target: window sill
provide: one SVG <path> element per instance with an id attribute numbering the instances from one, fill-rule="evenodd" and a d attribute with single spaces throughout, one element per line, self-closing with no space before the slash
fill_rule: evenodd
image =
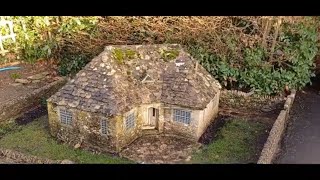
<path id="1" fill-rule="evenodd" d="M 69 128 L 69 129 L 74 127 L 71 125 L 64 124 L 60 123 L 61 127 Z"/>

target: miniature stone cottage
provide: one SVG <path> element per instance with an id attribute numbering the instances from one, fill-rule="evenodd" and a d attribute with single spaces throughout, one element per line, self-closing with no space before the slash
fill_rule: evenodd
<path id="1" fill-rule="evenodd" d="M 103 152 L 118 152 L 137 138 L 148 132 L 179 135 L 197 141 L 218 113 L 218 105 L 221 86 L 204 68 L 178 45 L 174 44 L 166 44 L 162 45 L 139 45 L 117 46 L 107 46 L 103 52 L 88 64 L 70 81 L 48 100 L 48 108 L 49 122 L 51 134 L 61 140 L 77 146 L 93 148 Z"/>

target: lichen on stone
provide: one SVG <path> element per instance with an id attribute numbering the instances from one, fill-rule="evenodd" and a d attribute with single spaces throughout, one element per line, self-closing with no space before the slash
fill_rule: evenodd
<path id="1" fill-rule="evenodd" d="M 133 59 L 138 58 L 140 57 L 139 53 L 136 52 L 136 51 L 129 49 L 125 49 L 115 48 L 112 53 L 113 56 L 118 63 L 119 64 L 123 64 L 126 59 L 128 60 L 132 60 Z"/>
<path id="2" fill-rule="evenodd" d="M 176 59 L 179 55 L 179 51 L 174 49 L 169 50 L 161 49 L 160 52 L 161 58 L 166 62 Z"/>
<path id="3" fill-rule="evenodd" d="M 140 57 L 139 56 L 139 54 L 137 52 L 130 49 L 126 49 L 125 52 L 125 54 L 128 59 L 132 59 Z"/>
<path id="4" fill-rule="evenodd" d="M 118 63 L 118 64 L 122 64 L 124 61 L 125 55 L 123 51 L 123 50 L 117 48 L 113 50 L 112 54 L 115 59 Z"/>

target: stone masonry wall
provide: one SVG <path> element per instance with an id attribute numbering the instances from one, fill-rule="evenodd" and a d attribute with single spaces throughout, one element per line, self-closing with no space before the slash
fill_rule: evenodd
<path id="1" fill-rule="evenodd" d="M 67 109 L 73 113 L 73 125 L 71 126 L 61 125 L 59 117 L 58 108 L 65 108 L 60 106 L 59 107 L 52 103 L 48 102 L 48 114 L 49 118 L 50 130 L 51 134 L 56 137 L 60 140 L 65 142 L 73 146 L 77 146 L 83 148 L 94 149 L 103 152 L 117 152 L 117 139 L 116 118 L 111 118 L 107 119 L 107 123 L 109 131 L 109 135 L 104 135 L 100 133 L 100 119 L 108 117 L 104 117 L 99 114 L 91 113 L 82 111 L 75 109 Z"/>
<path id="2" fill-rule="evenodd" d="M 141 108 L 135 108 L 133 109 L 121 116 L 116 117 L 117 121 L 116 119 L 118 134 L 118 151 L 125 147 L 142 135 L 143 115 L 142 111 L 141 113 Z M 127 130 L 125 126 L 126 121 L 126 117 L 131 113 L 135 113 L 135 126 L 132 128 Z"/>
<path id="3" fill-rule="evenodd" d="M 214 121 L 216 116 L 218 115 L 218 111 L 219 103 L 220 92 L 218 91 L 216 95 L 213 99 L 207 106 L 204 110 L 200 111 L 199 116 L 200 114 L 199 121 L 198 130 L 197 134 L 197 138 L 200 138 L 202 135 L 206 130 L 209 125 Z"/>
<path id="4" fill-rule="evenodd" d="M 186 109 L 184 110 L 192 111 L 191 114 L 191 121 L 189 125 L 178 122 L 173 121 L 173 111 L 172 109 L 176 108 L 181 109 L 185 109 L 175 106 L 170 107 L 166 106 L 164 112 L 164 129 L 163 133 L 166 134 L 171 134 L 178 135 L 184 137 L 190 138 L 192 140 L 198 141 L 197 140 L 198 120 L 200 111 L 196 110 L 192 110 Z"/>
<path id="5" fill-rule="evenodd" d="M 20 152 L 15 151 L 6 149 L 1 149 L 0 147 L 0 159 L 1 157 L 8 158 L 12 163 L 17 164 L 61 164 L 61 161 L 56 160 L 52 160 L 44 158 L 38 158 L 40 157 L 24 154 Z"/>
<path id="6" fill-rule="evenodd" d="M 8 120 L 13 117 L 17 116 L 21 114 L 25 111 L 35 106 L 40 104 L 42 99 L 50 97 L 53 94 L 66 83 L 65 79 L 62 78 L 49 84 L 38 89 L 37 89 L 31 93 L 17 98 L 4 104 L 0 104 L 0 122 L 2 122 Z"/>
<path id="7" fill-rule="evenodd" d="M 285 132 L 287 125 L 289 117 L 289 114 L 295 98 L 296 92 L 294 89 L 288 97 L 287 95 L 287 98 L 282 111 L 281 111 L 273 125 L 273 126 L 269 134 L 267 141 L 266 141 L 262 150 L 258 161 L 257 164 L 272 164 L 275 158 L 281 147 L 281 142 Z"/>

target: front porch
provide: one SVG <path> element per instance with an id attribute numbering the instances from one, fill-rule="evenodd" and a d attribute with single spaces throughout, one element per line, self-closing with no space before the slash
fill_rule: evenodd
<path id="1" fill-rule="evenodd" d="M 142 121 L 143 119 L 142 129 L 143 131 L 154 130 L 158 132 L 162 132 L 163 127 L 162 126 L 163 123 L 161 123 L 163 120 L 163 115 L 162 108 L 161 104 L 150 104 L 148 105 L 143 105 L 141 111 L 142 109 Z"/>

